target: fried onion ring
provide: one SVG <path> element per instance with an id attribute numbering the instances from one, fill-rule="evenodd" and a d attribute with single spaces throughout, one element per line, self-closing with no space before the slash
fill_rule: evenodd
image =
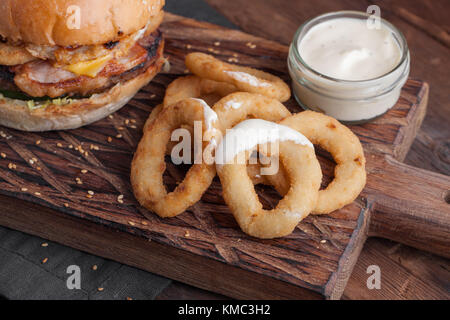
<path id="1" fill-rule="evenodd" d="M 229 64 L 221 61 L 210 55 L 199 53 L 192 53 L 186 56 L 186 66 L 190 71 L 199 77 L 216 81 L 228 83 L 233 85 L 241 91 L 246 92 L 259 94 L 276 99 L 282 102 L 289 100 L 291 93 L 289 86 L 280 78 L 265 72 L 247 67 Z"/>
<path id="2" fill-rule="evenodd" d="M 365 165 L 366 161 L 361 143 L 357 136 L 348 128 L 335 119 L 320 113 L 310 111 L 306 111 L 295 115 L 280 122 L 281 125 L 287 126 L 302 133 L 313 143 L 320 146 L 327 151 L 331 153 L 336 164 L 334 175 L 334 180 L 330 183 L 326 189 L 319 192 L 319 199 L 317 205 L 312 214 L 328 214 L 342 208 L 355 200 L 364 188 L 366 181 L 366 174 Z M 282 195 L 288 191 L 289 185 L 286 176 L 286 170 L 280 169 L 279 174 L 271 176 L 265 176 L 263 183 L 269 182 Z"/>
<path id="3" fill-rule="evenodd" d="M 194 121 L 202 121 L 203 127 L 203 136 L 208 137 L 203 144 L 203 149 L 207 147 L 213 139 L 220 139 L 221 133 L 217 126 L 218 122 L 217 116 L 208 105 L 201 100 L 195 99 L 185 99 L 163 110 L 158 116 L 156 120 L 148 126 L 134 156 L 131 169 L 131 181 L 136 198 L 142 206 L 156 213 L 161 217 L 174 217 L 181 213 L 200 200 L 202 196 L 212 182 L 216 174 L 215 165 L 209 165 L 204 161 L 200 164 L 194 164 L 188 172 L 183 182 L 172 192 L 168 194 L 163 182 L 163 174 L 166 168 L 165 159 L 166 146 L 170 139 L 173 131 L 184 125 L 193 126 Z"/>
<path id="4" fill-rule="evenodd" d="M 217 82 L 212 80 L 204 79 L 192 75 L 190 76 L 182 77 L 175 80 L 167 87 L 163 105 L 166 107 L 188 98 L 200 98 L 206 101 L 209 105 L 213 105 L 222 98 L 234 92 L 239 91 L 236 87 L 230 84 Z"/>
<path id="5" fill-rule="evenodd" d="M 224 134 L 226 130 L 232 128 L 239 123 L 249 118 L 260 119 L 277 122 L 282 120 L 292 115 L 288 109 L 283 104 L 277 100 L 260 95 L 242 92 L 238 92 L 227 96 L 214 105 L 213 110 L 218 114 L 221 129 Z"/>
<path id="6" fill-rule="evenodd" d="M 225 96 L 237 91 L 237 88 L 232 85 L 225 83 L 221 83 L 191 75 L 191 76 L 180 77 L 173 81 L 167 88 L 164 99 L 163 104 L 159 105 L 153 109 L 144 127 L 144 131 L 158 116 L 163 109 L 172 105 L 182 100 L 190 98 L 198 98 L 204 100 L 209 105 L 213 105 Z M 188 126 L 182 126 L 186 129 L 192 132 L 192 128 Z M 169 143 L 169 147 L 168 150 L 171 150 L 172 143 Z"/>
<path id="7" fill-rule="evenodd" d="M 216 151 L 217 171 L 223 187 L 223 196 L 239 225 L 244 232 L 251 236 L 264 239 L 269 239 L 286 236 L 293 232 L 298 223 L 308 216 L 317 203 L 322 174 L 320 166 L 315 154 L 313 145 L 302 135 L 295 130 L 266 121 L 253 119 L 245 121 L 233 128 L 224 138 Z M 255 191 L 252 181 L 248 175 L 246 163 L 235 163 L 244 151 L 247 161 L 251 153 L 259 145 L 275 142 L 272 138 L 279 141 L 279 158 L 288 173 L 289 189 L 285 196 L 278 204 L 276 208 L 270 211 L 264 210 Z M 271 137 L 267 135 L 258 135 L 249 139 L 250 133 L 253 128 L 260 130 L 278 130 L 278 137 Z M 242 150 L 232 141 L 246 139 L 249 144 L 243 143 L 249 148 Z M 264 156 L 270 156 L 269 152 Z"/>

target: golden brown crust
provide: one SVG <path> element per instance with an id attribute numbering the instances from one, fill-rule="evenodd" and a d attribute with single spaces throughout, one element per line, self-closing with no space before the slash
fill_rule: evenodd
<path id="1" fill-rule="evenodd" d="M 72 103 L 64 106 L 52 105 L 44 109 L 38 109 L 30 112 L 26 102 L 4 98 L 0 100 L 0 125 L 20 130 L 37 132 L 45 131 L 75 129 L 89 124 L 99 120 L 118 110 L 126 104 L 139 90 L 150 82 L 157 74 L 161 69 L 165 60 L 162 55 L 162 44 L 160 57 L 153 65 L 148 68 L 146 72 L 127 82 L 118 84 L 106 92 L 94 95 L 88 99 L 76 100 Z"/>
<path id="2" fill-rule="evenodd" d="M 20 41 L 40 45 L 52 45 L 67 46 L 100 44 L 117 40 L 121 37 L 137 31 L 142 28 L 154 17 L 158 15 L 165 3 L 165 0 L 50 0 L 1 0 L 0 5 L 0 35 L 13 41 Z"/>

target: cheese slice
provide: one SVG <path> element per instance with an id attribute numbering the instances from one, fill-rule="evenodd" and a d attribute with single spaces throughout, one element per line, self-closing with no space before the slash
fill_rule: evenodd
<path id="1" fill-rule="evenodd" d="M 65 69 L 75 74 L 79 75 L 88 76 L 94 78 L 98 75 L 98 73 L 102 71 L 105 66 L 113 57 L 111 55 L 107 55 L 102 57 L 92 60 L 80 62 L 65 67 Z"/>

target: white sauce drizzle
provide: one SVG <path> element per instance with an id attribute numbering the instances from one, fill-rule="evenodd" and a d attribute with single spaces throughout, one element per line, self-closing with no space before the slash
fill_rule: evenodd
<path id="1" fill-rule="evenodd" d="M 234 79 L 240 82 L 248 83 L 250 85 L 256 87 L 268 87 L 271 85 L 270 84 L 264 81 L 262 81 L 256 77 L 247 73 L 243 72 L 231 71 L 224 71 Z"/>
<path id="2" fill-rule="evenodd" d="M 193 100 L 197 101 L 202 104 L 204 111 L 204 120 L 206 127 L 206 132 L 211 130 L 212 128 L 213 130 L 213 124 L 217 122 L 218 120 L 218 116 L 216 112 L 212 110 L 212 109 L 204 100 L 195 98 L 190 98 Z"/>
<path id="3" fill-rule="evenodd" d="M 242 102 L 234 101 L 236 100 L 231 100 L 229 101 L 224 105 L 225 109 L 240 109 L 242 107 L 243 103 Z"/>
<path id="4" fill-rule="evenodd" d="M 216 151 L 216 164 L 220 166 L 224 164 L 233 163 L 233 161 L 237 155 L 244 151 L 250 150 L 259 145 L 274 142 L 292 141 L 297 144 L 314 148 L 313 144 L 302 134 L 286 126 L 279 125 L 275 123 L 258 119 L 252 119 L 240 123 L 232 129 L 227 131 L 227 133 L 222 141 L 219 145 Z"/>

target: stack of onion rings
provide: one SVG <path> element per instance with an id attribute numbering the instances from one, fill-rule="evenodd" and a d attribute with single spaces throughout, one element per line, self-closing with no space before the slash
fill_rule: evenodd
<path id="1" fill-rule="evenodd" d="M 309 111 L 293 115 L 280 103 L 290 99 L 290 89 L 280 78 L 254 69 L 228 64 L 204 53 L 192 53 L 186 57 L 186 66 L 195 75 L 178 78 L 168 86 L 163 103 L 155 108 L 146 123 L 143 137 L 133 161 L 131 179 L 136 197 L 143 206 L 163 217 L 173 217 L 183 212 L 198 201 L 210 185 L 216 173 L 216 166 L 223 188 L 224 198 L 243 231 L 252 236 L 265 239 L 285 236 L 292 232 L 296 225 L 309 214 L 325 214 L 330 213 L 354 201 L 364 187 L 366 181 L 365 158 L 360 141 L 350 130 L 334 119 L 318 113 Z M 204 123 L 205 127 L 212 129 L 202 148 L 215 146 L 226 131 L 251 121 L 264 121 L 251 119 L 262 119 L 279 124 L 280 128 L 286 128 L 320 146 L 331 153 L 337 164 L 334 179 L 325 190 L 319 191 L 322 174 L 313 148 L 288 140 L 280 140 L 278 158 L 281 164 L 279 172 L 273 175 L 262 175 L 261 170 L 264 166 L 260 164 L 235 163 L 215 164 L 194 164 L 183 181 L 173 192 L 168 194 L 161 179 L 165 169 L 164 155 L 169 144 L 169 154 L 174 143 L 169 141 L 172 129 L 184 128 L 193 133 L 193 121 L 205 121 L 205 109 L 210 104 L 218 119 L 213 125 Z M 255 184 L 273 185 L 284 198 L 272 212 L 263 210 L 254 189 Z M 249 160 L 256 147 L 237 155 Z M 260 157 L 270 157 L 274 155 L 260 150 Z M 217 152 L 222 152 L 220 142 Z M 260 148 L 268 143 L 259 143 Z"/>

